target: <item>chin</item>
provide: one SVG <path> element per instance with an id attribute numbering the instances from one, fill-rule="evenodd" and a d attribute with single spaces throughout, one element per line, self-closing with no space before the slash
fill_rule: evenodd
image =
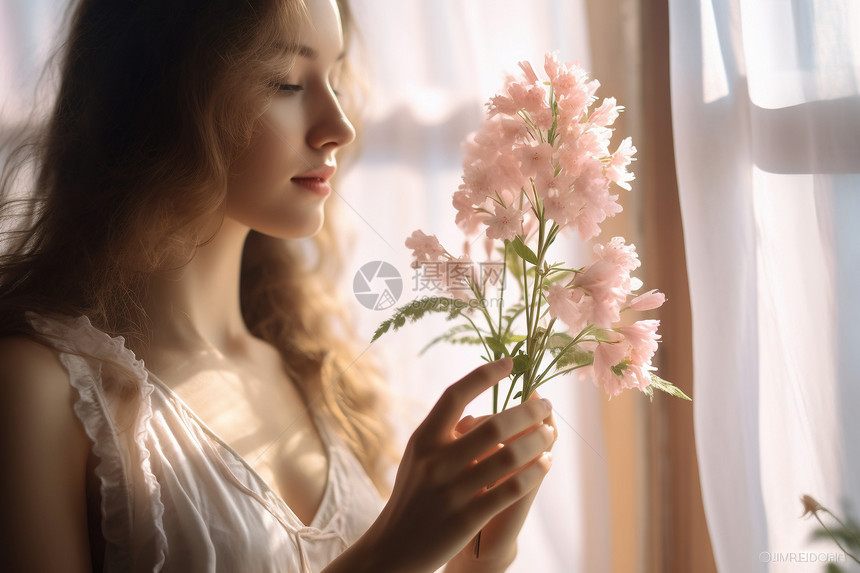
<path id="1" fill-rule="evenodd" d="M 251 226 L 252 229 L 260 233 L 274 238 L 285 239 L 300 239 L 313 237 L 321 231 L 324 223 L 324 217 L 321 212 L 318 217 L 309 217 L 301 221 L 290 221 L 290 224 L 284 226 L 283 222 L 273 222 L 269 224 Z"/>

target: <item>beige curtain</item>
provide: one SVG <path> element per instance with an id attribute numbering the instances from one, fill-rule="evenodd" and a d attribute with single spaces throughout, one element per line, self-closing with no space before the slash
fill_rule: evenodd
<path id="1" fill-rule="evenodd" d="M 619 132 L 631 135 L 638 149 L 634 192 L 625 198 L 628 209 L 611 224 L 637 244 L 646 275 L 642 277 L 648 288 L 658 288 L 667 294 L 668 302 L 659 312 L 663 340 L 656 360 L 661 376 L 672 381 L 694 399 L 690 311 L 684 247 L 675 170 L 670 101 L 668 0 L 619 0 L 615 1 L 587 0 L 587 8 L 593 73 L 600 79 L 603 92 L 613 94 L 628 107 L 616 123 Z M 612 570 L 619 573 L 705 573 L 716 571 L 703 510 L 693 433 L 693 405 L 667 396 L 656 396 L 651 405 L 633 393 L 603 405 L 611 492 Z"/>

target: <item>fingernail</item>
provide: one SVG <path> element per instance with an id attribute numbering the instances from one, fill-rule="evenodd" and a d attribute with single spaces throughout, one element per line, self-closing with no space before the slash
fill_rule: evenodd
<path id="1" fill-rule="evenodd" d="M 544 452 L 542 455 L 542 459 L 544 463 L 548 466 L 551 466 L 553 458 L 552 452 Z"/>

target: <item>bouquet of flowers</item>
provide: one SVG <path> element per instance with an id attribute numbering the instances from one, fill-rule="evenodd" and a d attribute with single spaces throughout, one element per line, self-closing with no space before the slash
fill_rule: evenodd
<path id="1" fill-rule="evenodd" d="M 479 131 L 466 138 L 463 180 L 452 200 L 457 212 L 455 222 L 467 236 L 462 256 L 451 254 L 434 236 L 416 230 L 405 242 L 414 253 L 413 267 L 431 274 L 444 291 L 443 295 L 420 298 L 400 308 L 377 328 L 372 340 L 432 313 L 446 313 L 448 319 L 464 319 L 428 344 L 444 342 L 480 345 L 487 361 L 511 356 L 514 366 L 501 408 L 506 408 L 511 399 L 525 401 L 538 387 L 554 378 L 576 371 L 588 374 L 612 396 L 634 387 L 653 397 L 654 388 L 690 400 L 679 389 L 656 375 L 651 362 L 659 341 L 658 320 L 641 320 L 622 326 L 622 312 L 654 310 L 662 305 L 666 297 L 655 289 L 636 295 L 643 284 L 630 274 L 640 265 L 634 246 L 618 236 L 594 247 L 594 261 L 578 268 L 550 257 L 550 248 L 558 239 L 575 230 L 583 241 L 599 236 L 602 222 L 622 210 L 612 185 L 628 190 L 634 177 L 627 169 L 636 151 L 629 137 L 609 152 L 613 124 L 622 108 L 610 97 L 593 109 L 599 84 L 577 65 L 560 63 L 555 54 L 546 54 L 544 69 L 549 79 L 541 80 L 529 62 L 519 62 L 520 76 L 509 76 L 502 92 L 489 99 L 487 117 Z M 470 259 L 470 245 L 482 238 L 488 260 L 479 264 Z M 505 278 L 512 275 L 519 287 L 519 297 L 506 301 Z M 500 388 L 494 387 L 493 412 L 499 411 Z"/>

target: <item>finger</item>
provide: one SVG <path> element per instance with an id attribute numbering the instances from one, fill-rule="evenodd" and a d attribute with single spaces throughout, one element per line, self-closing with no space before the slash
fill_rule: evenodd
<path id="1" fill-rule="evenodd" d="M 459 424 L 453 429 L 461 435 L 466 433 L 476 426 L 489 417 L 486 415 L 480 416 L 476 418 L 470 415 L 467 415 L 457 423 Z"/>
<path id="2" fill-rule="evenodd" d="M 445 466 L 452 471 L 456 471 L 471 460 L 481 457 L 489 450 L 495 448 L 498 444 L 508 442 L 516 436 L 540 424 L 551 410 L 551 406 L 547 400 L 535 400 L 521 404 L 488 418 L 458 439 L 450 448 L 449 452 L 445 459 Z"/>
<path id="3" fill-rule="evenodd" d="M 553 429 L 547 425 L 543 425 L 503 447 L 482 461 L 465 471 L 460 481 L 465 491 L 472 495 L 476 491 L 489 486 L 498 482 L 502 482 L 516 473 L 518 469 L 537 459 L 548 450 L 553 440 Z"/>
<path id="4" fill-rule="evenodd" d="M 542 422 L 552 427 L 554 431 L 554 440 L 558 439 L 558 432 L 555 420 L 553 414 L 553 410 L 551 409 L 549 414 Z M 541 399 L 541 397 L 537 391 L 534 391 L 529 398 L 529 401 L 535 399 L 533 400 Z"/>
<path id="5" fill-rule="evenodd" d="M 462 434 L 468 431 L 474 424 L 474 417 L 470 415 L 467 415 L 458 422 L 454 429 L 455 432 Z"/>
<path id="6" fill-rule="evenodd" d="M 540 485 L 552 463 L 552 453 L 545 453 L 512 476 L 476 497 L 470 505 L 470 508 L 479 519 L 485 524 L 494 516 L 528 494 Z"/>
<path id="7" fill-rule="evenodd" d="M 485 364 L 475 369 L 464 377 L 447 388 L 432 409 L 419 428 L 423 435 L 430 437 L 441 438 L 448 435 L 462 415 L 465 408 L 468 404 L 484 391 L 492 386 L 511 372 L 513 361 L 508 356 L 499 360 Z"/>

